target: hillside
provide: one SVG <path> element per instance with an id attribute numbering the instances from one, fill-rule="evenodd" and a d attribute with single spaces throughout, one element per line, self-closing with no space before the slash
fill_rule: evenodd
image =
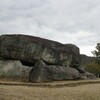
<path id="1" fill-rule="evenodd" d="M 81 63 L 82 65 L 93 61 L 95 58 L 93 57 L 82 54 L 80 55 L 81 59 Z"/>

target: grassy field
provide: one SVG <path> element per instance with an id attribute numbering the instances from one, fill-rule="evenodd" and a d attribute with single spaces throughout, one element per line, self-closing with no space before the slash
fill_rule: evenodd
<path id="1" fill-rule="evenodd" d="M 74 85 L 71 86 L 71 85 L 59 87 L 57 86 L 56 88 L 55 84 L 56 85 L 55 81 L 54 83 L 48 83 L 47 82 L 48 86 L 42 84 L 41 86 L 35 86 L 33 83 L 33 86 L 28 83 L 30 85 L 27 85 L 27 83 L 23 85 L 20 84 L 24 84 L 22 82 L 18 82 L 16 83 L 17 85 L 16 84 L 15 86 L 15 82 L 10 82 L 14 85 L 11 85 L 8 81 L 8 85 L 7 83 L 5 86 L 3 82 L 1 82 L 2 84 L 0 86 L 0 100 L 100 100 L 100 86 L 99 82 L 94 84 L 92 82 L 87 84 L 79 84 L 78 86 L 78 84 L 74 86 Z M 66 84 L 70 84 L 68 83 L 72 84 L 72 83 L 74 84 L 78 83 L 78 81 L 76 82 L 72 82 L 68 81 L 70 82 L 57 82 L 57 84 L 65 85 Z M 49 87 L 53 85 L 54 85 L 54 87 Z M 81 80 L 80 82 L 82 83 Z"/>

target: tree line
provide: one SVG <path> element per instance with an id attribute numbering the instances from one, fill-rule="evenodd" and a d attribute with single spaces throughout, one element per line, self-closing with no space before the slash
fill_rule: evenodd
<path id="1" fill-rule="evenodd" d="M 86 70 L 94 74 L 98 77 L 100 77 L 100 43 L 97 43 L 97 44 L 94 51 L 92 51 L 92 53 L 95 59 L 91 62 L 88 63 L 84 65 Z"/>

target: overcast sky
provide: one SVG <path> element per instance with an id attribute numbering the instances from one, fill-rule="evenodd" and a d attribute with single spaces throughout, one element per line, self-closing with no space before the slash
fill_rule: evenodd
<path id="1" fill-rule="evenodd" d="M 14 34 L 27 34 L 41 37 L 50 39 L 61 42 L 62 43 L 71 43 L 77 45 L 80 49 L 80 53 L 92 56 L 91 50 L 92 51 L 94 50 L 97 43 L 100 42 L 100 0 L 0 0 L 0 34 L 9 34 L 7 33 Z"/>

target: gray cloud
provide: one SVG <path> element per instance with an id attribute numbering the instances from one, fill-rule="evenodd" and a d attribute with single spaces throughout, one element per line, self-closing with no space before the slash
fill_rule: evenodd
<path id="1" fill-rule="evenodd" d="M 80 47 L 81 49 L 81 53 L 85 53 L 89 55 L 91 55 L 91 50 L 95 49 L 94 47 L 96 44 L 100 39 L 99 35 L 100 31 L 100 22 L 99 18 L 100 14 L 100 0 L 76 0 L 72 1 L 74 0 L 1 0 L 0 3 L 0 34 L 9 33 L 21 33 L 34 35 L 50 39 L 64 43 L 73 43 Z"/>

